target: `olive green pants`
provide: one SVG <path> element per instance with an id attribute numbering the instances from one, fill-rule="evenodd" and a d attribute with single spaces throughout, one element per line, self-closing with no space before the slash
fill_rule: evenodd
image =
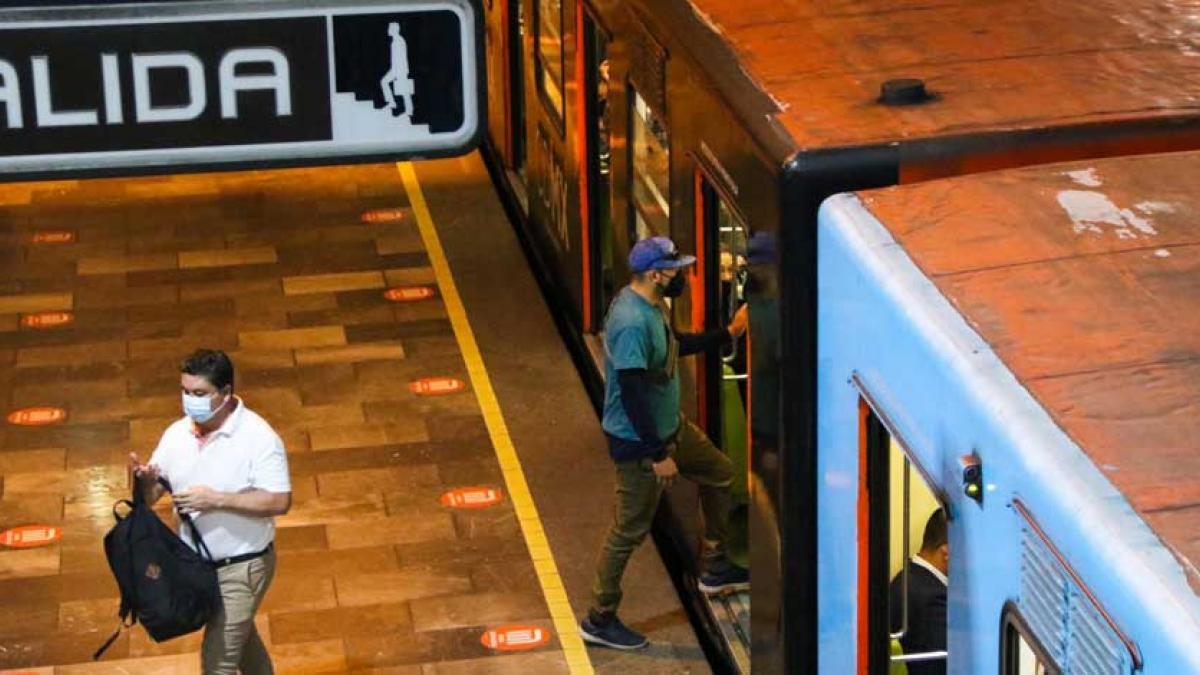
<path id="1" fill-rule="evenodd" d="M 622 598 L 621 580 L 630 556 L 644 540 L 650 529 L 662 492 L 650 458 L 616 462 L 616 502 L 614 518 L 598 561 L 592 592 L 592 611 L 602 613 L 615 612 Z M 725 545 L 731 501 L 730 494 L 733 473 L 730 461 L 708 438 L 703 431 L 687 420 L 682 420 L 672 453 L 681 476 L 698 484 L 704 523 L 704 546 L 703 559 L 705 571 L 722 572 L 729 564 L 725 554 Z"/>

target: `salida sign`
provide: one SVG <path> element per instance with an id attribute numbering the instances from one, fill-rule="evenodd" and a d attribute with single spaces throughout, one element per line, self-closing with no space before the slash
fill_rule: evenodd
<path id="1" fill-rule="evenodd" d="M 33 174 L 101 169 L 316 162 L 348 158 L 398 158 L 462 153 L 475 146 L 482 124 L 482 83 L 476 69 L 480 38 L 479 13 L 470 0 L 366 2 L 353 3 L 296 3 L 191 2 L 0 10 L 0 173 Z"/>

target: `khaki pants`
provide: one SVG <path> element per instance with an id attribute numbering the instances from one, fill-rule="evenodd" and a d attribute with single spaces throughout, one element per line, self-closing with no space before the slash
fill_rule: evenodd
<path id="1" fill-rule="evenodd" d="M 622 598 L 621 579 L 630 557 L 649 532 L 662 493 L 649 458 L 616 463 L 617 484 L 615 516 L 598 562 L 592 590 L 592 610 L 596 612 L 615 612 Z M 704 567 L 707 572 L 722 572 L 729 564 L 724 550 L 731 502 L 730 494 L 733 472 L 729 458 L 711 442 L 703 431 L 687 420 L 683 419 L 672 456 L 682 476 L 698 484 L 704 523 Z"/>
<path id="2" fill-rule="evenodd" d="M 217 569 L 222 605 L 206 625 L 201 652 L 202 671 L 206 675 L 236 675 L 240 671 L 244 675 L 270 675 L 274 672 L 271 659 L 256 629 L 254 616 L 272 580 L 275 569 L 275 553 L 273 549 L 261 557 Z"/>

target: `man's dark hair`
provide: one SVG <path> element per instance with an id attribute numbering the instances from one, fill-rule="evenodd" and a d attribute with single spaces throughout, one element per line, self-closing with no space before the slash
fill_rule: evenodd
<path id="1" fill-rule="evenodd" d="M 234 369 L 232 361 L 226 353 L 220 350 L 198 349 L 183 361 L 180 366 L 180 373 L 202 377 L 219 390 L 223 389 L 227 386 L 232 389 L 234 381 Z"/>
<path id="2" fill-rule="evenodd" d="M 943 508 L 939 508 L 930 515 L 925 526 L 921 548 L 922 551 L 929 551 L 940 547 L 948 542 L 947 528 L 947 520 Z"/>

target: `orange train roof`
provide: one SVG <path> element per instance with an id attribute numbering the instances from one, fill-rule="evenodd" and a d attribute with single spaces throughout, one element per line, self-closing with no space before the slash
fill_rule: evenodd
<path id="1" fill-rule="evenodd" d="M 860 193 L 867 207 L 1063 429 L 1078 444 L 1172 550 L 1190 563 L 1200 562 L 1200 366 L 1200 176 L 1200 151 L 1045 166 L 976 175 Z M 1200 578 L 1191 578 L 1192 585 L 1200 592 Z"/>
<path id="2" fill-rule="evenodd" d="M 779 105 L 778 120 L 799 149 L 865 145 L 913 138 L 1028 129 L 1129 117 L 1146 118 L 1200 114 L 1200 16 L 1193 3 L 1170 0 L 873 0 L 690 0 L 694 13 L 731 47 L 747 76 Z M 898 78 L 921 78 L 938 99 L 922 105 L 890 107 L 876 103 L 882 82 Z"/>

